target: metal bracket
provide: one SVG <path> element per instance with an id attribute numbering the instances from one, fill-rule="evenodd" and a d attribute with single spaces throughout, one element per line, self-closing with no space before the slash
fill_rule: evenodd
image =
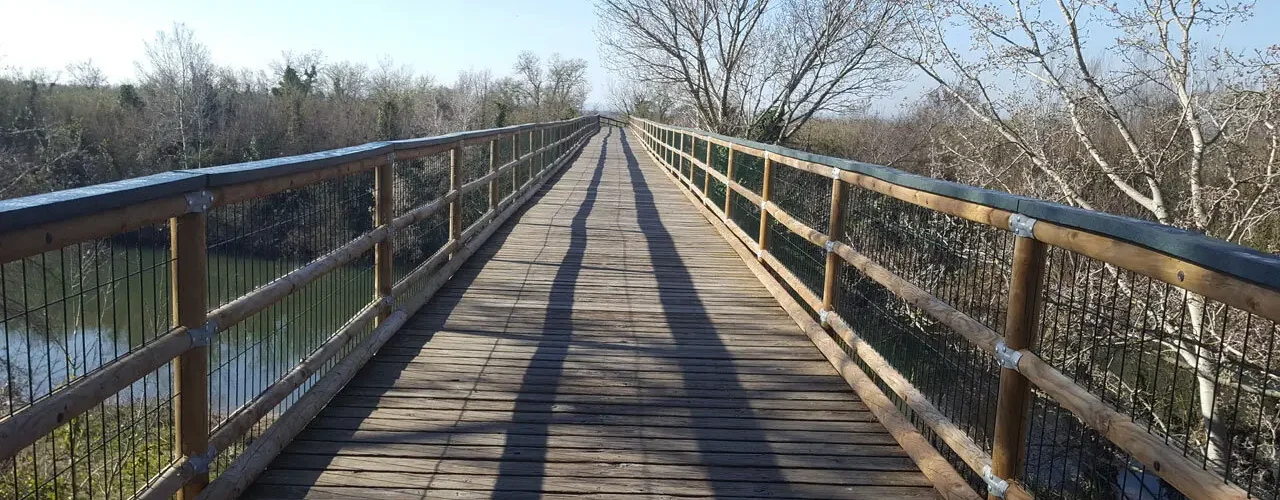
<path id="1" fill-rule="evenodd" d="M 764 249 L 762 247 L 758 247 L 756 253 L 757 260 L 762 260 L 763 258 Z"/>
<path id="2" fill-rule="evenodd" d="M 1024 215 L 1015 213 L 1010 216 L 1009 221 L 1010 227 L 1012 231 L 1016 236 L 1035 239 L 1033 230 L 1037 220 Z"/>
<path id="3" fill-rule="evenodd" d="M 832 167 L 831 173 L 831 177 L 836 180 L 840 179 L 841 169 L 840 169 L 836 167 Z"/>
<path id="4" fill-rule="evenodd" d="M 836 241 L 829 239 L 824 245 L 826 253 L 834 253 Z"/>
<path id="5" fill-rule="evenodd" d="M 213 337 L 218 330 L 218 326 L 216 320 L 208 320 L 202 327 L 193 329 L 188 329 L 187 333 L 191 340 L 194 347 L 201 347 L 210 345 Z"/>
<path id="6" fill-rule="evenodd" d="M 208 210 L 211 206 L 213 199 L 212 194 L 206 190 L 201 190 L 187 193 L 185 197 L 187 204 L 187 209 L 189 213 L 202 213 Z"/>
<path id="7" fill-rule="evenodd" d="M 393 308 L 395 304 L 395 299 L 394 295 L 386 295 L 381 301 L 388 309 Z"/>
<path id="8" fill-rule="evenodd" d="M 213 461 L 217 455 L 217 451 L 215 447 L 211 445 L 203 454 L 195 454 L 187 456 L 187 464 L 191 467 L 195 474 L 203 474 L 208 472 Z"/>
<path id="9" fill-rule="evenodd" d="M 393 151 L 386 154 L 386 161 L 389 163 L 393 164 L 396 160 L 396 155 L 395 151 Z"/>
<path id="10" fill-rule="evenodd" d="M 1001 367 L 1017 371 L 1018 369 L 1018 363 L 1022 355 L 1021 351 L 1009 348 L 1005 342 L 1002 340 L 997 342 L 995 349 L 995 355 Z"/>
<path id="11" fill-rule="evenodd" d="M 826 309 L 822 309 L 818 311 L 819 320 L 821 325 L 828 325 L 828 319 L 831 312 Z"/>
<path id="12" fill-rule="evenodd" d="M 1007 492 L 1009 485 L 1007 481 L 994 475 L 990 466 L 983 466 L 982 474 L 982 478 L 986 484 L 989 494 L 996 497 L 1004 498 Z"/>

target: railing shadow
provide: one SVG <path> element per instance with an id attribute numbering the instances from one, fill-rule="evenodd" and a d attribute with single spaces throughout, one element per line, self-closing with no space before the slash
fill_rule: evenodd
<path id="1" fill-rule="evenodd" d="M 550 385 L 553 391 L 558 387 L 569 350 L 553 340 L 572 340 L 573 316 L 556 305 L 573 305 L 577 281 L 584 262 L 588 235 L 587 220 L 593 210 L 606 161 L 609 142 L 614 130 L 609 127 L 601 137 L 600 156 L 582 202 L 572 218 L 568 247 L 551 284 L 542 328 L 544 332 L 567 332 L 567 337 L 544 335 L 538 342 L 514 403 L 511 426 L 528 426 L 522 433 L 526 439 L 521 445 L 533 454 L 518 461 L 512 459 L 508 449 L 513 443 L 509 432 L 494 489 L 495 495 L 516 491 L 543 491 L 545 482 L 547 451 L 554 397 L 544 398 L 529 396 L 532 391 L 542 386 Z M 533 375 L 533 367 L 541 368 L 537 376 Z M 539 418 L 526 419 L 521 416 L 543 416 Z"/>
<path id="2" fill-rule="evenodd" d="M 663 222 L 651 190 L 630 145 L 625 130 L 619 133 L 635 203 L 637 224 L 641 227 L 650 255 L 671 255 L 680 260 L 675 241 Z M 694 286 L 694 279 L 686 266 L 654 265 L 654 271 L 660 303 L 668 319 L 677 310 L 691 324 L 711 326 L 712 322 Z M 705 342 L 719 339 L 715 333 L 688 333 L 669 320 L 675 344 L 670 348 L 677 349 L 695 346 L 715 358 L 732 359 L 726 345 L 721 342 Z M 704 407 L 695 406 L 689 409 L 694 426 L 692 430 L 701 456 L 716 451 L 713 441 L 719 439 L 708 435 L 708 430 L 714 428 L 721 419 L 713 412 Z M 754 480 L 761 484 L 774 483 L 770 495 L 786 497 L 790 491 L 787 481 L 780 472 L 772 453 L 764 453 L 759 476 Z M 716 497 L 742 495 L 741 477 L 727 477 L 725 468 L 707 467 L 707 478 Z M 737 409 L 745 424 L 735 430 L 737 440 L 768 445 L 764 429 L 755 424 L 753 409 L 744 401 Z M 677 357 L 685 389 L 695 389 L 699 382 L 692 365 L 696 358 Z M 733 368 L 728 368 L 722 383 L 726 392 L 743 391 L 744 387 Z"/>

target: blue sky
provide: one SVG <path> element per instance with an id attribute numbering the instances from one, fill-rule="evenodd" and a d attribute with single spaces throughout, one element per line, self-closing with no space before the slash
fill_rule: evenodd
<path id="1" fill-rule="evenodd" d="M 184 0 L 75 1 L 55 0 L 0 0 L 0 66 L 43 67 L 57 71 L 72 62 L 91 58 L 114 82 L 135 77 L 134 62 L 143 57 L 143 42 L 152 39 L 158 30 L 167 30 L 175 21 L 187 24 L 220 65 L 264 69 L 285 50 L 301 52 L 320 50 L 328 61 L 349 60 L 374 64 L 386 55 L 442 82 L 452 82 L 460 70 L 489 69 L 497 76 L 508 74 L 519 52 L 529 49 L 544 57 L 554 53 L 588 60 L 592 92 L 588 102 L 603 102 L 607 95 L 607 73 L 599 62 L 594 34 L 595 12 L 590 0 L 423 0 L 419 1 L 243 0 L 192 1 Z"/>
<path id="2" fill-rule="evenodd" d="M 452 82 L 460 70 L 489 69 L 496 75 L 507 75 L 519 52 L 529 49 L 545 57 L 553 53 L 588 60 L 591 89 L 589 104 L 607 103 L 609 76 L 599 59 L 594 31 L 596 20 L 591 0 L 366 0 L 358 2 L 279 0 L 114 0 L 0 0 L 0 66 L 61 70 L 66 64 L 91 58 L 115 82 L 134 78 L 134 62 L 143 57 L 143 41 L 152 39 L 157 31 L 169 29 L 175 21 L 187 24 L 210 50 L 216 63 L 227 66 L 265 69 L 284 52 L 322 51 L 327 61 L 350 60 L 374 64 L 386 55 L 420 73 L 429 73 L 441 82 Z M 1219 33 L 1227 46 L 1260 48 L 1280 42 L 1275 30 L 1280 23 L 1280 0 L 1259 0 L 1253 19 Z M 875 112 L 892 113 L 897 106 L 914 99 L 930 85 L 914 73 L 898 92 L 873 104 Z"/>

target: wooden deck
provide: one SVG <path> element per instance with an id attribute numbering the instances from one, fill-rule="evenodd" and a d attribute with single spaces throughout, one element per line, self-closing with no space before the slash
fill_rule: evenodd
<path id="1" fill-rule="evenodd" d="M 554 498 L 585 495 L 593 498 L 752 497 L 787 498 L 937 498 L 926 478 L 735 254 L 658 167 L 628 145 L 618 129 L 602 129 L 578 160 L 489 242 L 380 352 L 272 464 L 245 496 L 251 498 Z"/>

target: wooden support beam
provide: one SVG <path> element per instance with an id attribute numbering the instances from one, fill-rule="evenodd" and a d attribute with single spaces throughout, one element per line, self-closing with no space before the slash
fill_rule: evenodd
<path id="1" fill-rule="evenodd" d="M 520 133 L 512 134 L 511 142 L 512 140 L 512 151 L 511 158 L 513 162 L 518 162 L 520 158 L 521 157 L 519 148 L 520 140 L 519 142 Z M 512 183 L 512 192 L 514 193 L 519 185 L 518 177 L 519 165 L 520 164 L 516 163 L 515 168 L 511 169 Z"/>
<path id="2" fill-rule="evenodd" d="M 1027 427 L 1029 422 L 1028 415 L 1031 400 L 1030 383 L 1015 367 L 1001 367 L 1000 383 L 997 402 L 992 459 L 992 474 L 1008 481 L 1020 479 L 1024 472 Z M 1046 245 L 1032 238 L 1018 236 L 1015 242 L 1005 330 L 1005 345 L 1012 351 L 1031 348 L 1037 323 L 1046 256 Z"/>
<path id="3" fill-rule="evenodd" d="M 170 220 L 171 250 L 171 305 L 176 325 L 191 330 L 205 328 L 207 303 L 206 290 L 207 271 L 206 214 L 202 211 L 177 216 Z M 178 460 L 188 457 L 204 457 L 209 448 L 208 345 L 204 343 L 180 354 L 173 363 L 174 377 L 174 451 Z M 188 481 L 177 494 L 178 499 L 194 499 L 209 482 L 207 467 Z M 207 338 L 211 338 L 213 332 L 208 332 Z"/>
<path id="4" fill-rule="evenodd" d="M 711 173 L 712 167 L 711 158 L 712 146 L 708 139 L 704 139 L 704 142 L 706 150 L 704 162 L 704 183 L 701 197 L 706 198 L 709 192 L 709 182 L 711 178 Z"/>
<path id="5" fill-rule="evenodd" d="M 734 191 L 731 187 L 734 182 L 733 173 L 734 175 L 734 147 L 731 142 L 728 146 L 728 155 L 726 173 L 726 178 L 729 182 L 726 185 L 724 207 L 725 218 L 729 218 L 731 214 L 731 207 Z"/>
<path id="6" fill-rule="evenodd" d="M 845 183 L 837 177 L 832 180 L 831 193 L 831 200 L 827 238 L 832 241 L 839 241 L 844 232 L 844 199 Z M 840 257 L 834 250 L 834 245 L 828 243 L 827 247 L 822 304 L 822 310 L 831 312 L 836 290 Z"/>
<path id="7" fill-rule="evenodd" d="M 393 186 L 394 180 L 394 160 L 390 158 L 375 170 L 374 189 L 375 194 L 374 221 L 374 227 L 390 225 L 394 218 Z M 393 251 L 394 243 L 390 237 L 377 241 L 374 252 L 375 266 L 374 299 L 383 299 L 391 295 L 391 289 L 394 283 L 393 272 Z M 388 316 L 390 311 L 384 310 L 378 316 L 378 321 L 384 321 Z"/>
<path id="8" fill-rule="evenodd" d="M 770 200 L 772 169 L 773 161 L 767 153 L 764 155 L 763 176 L 761 195 L 760 220 L 757 243 L 757 253 L 758 257 L 768 250 L 768 213 L 767 206 Z"/>
<path id="9" fill-rule="evenodd" d="M 679 138 L 678 142 L 676 159 L 678 163 L 678 169 L 680 173 L 680 176 L 685 178 L 685 182 L 691 185 L 691 172 L 689 176 L 685 176 L 684 171 L 684 164 L 686 160 L 683 158 L 685 139 L 686 134 L 682 133 L 677 134 Z"/>
<path id="10" fill-rule="evenodd" d="M 460 196 L 450 203 L 449 216 L 449 237 L 450 241 L 457 241 L 460 235 L 462 229 L 461 224 L 461 200 L 462 196 Z M 449 171 L 450 191 L 459 190 L 461 181 L 460 163 L 462 160 L 462 152 L 459 147 L 455 147 L 450 150 L 450 162 Z"/>
<path id="11" fill-rule="evenodd" d="M 493 178 L 489 183 L 489 201 L 488 210 L 491 212 L 497 209 L 499 201 L 498 181 L 497 176 L 497 170 L 499 163 L 497 160 L 497 139 L 489 141 L 489 171 Z"/>

